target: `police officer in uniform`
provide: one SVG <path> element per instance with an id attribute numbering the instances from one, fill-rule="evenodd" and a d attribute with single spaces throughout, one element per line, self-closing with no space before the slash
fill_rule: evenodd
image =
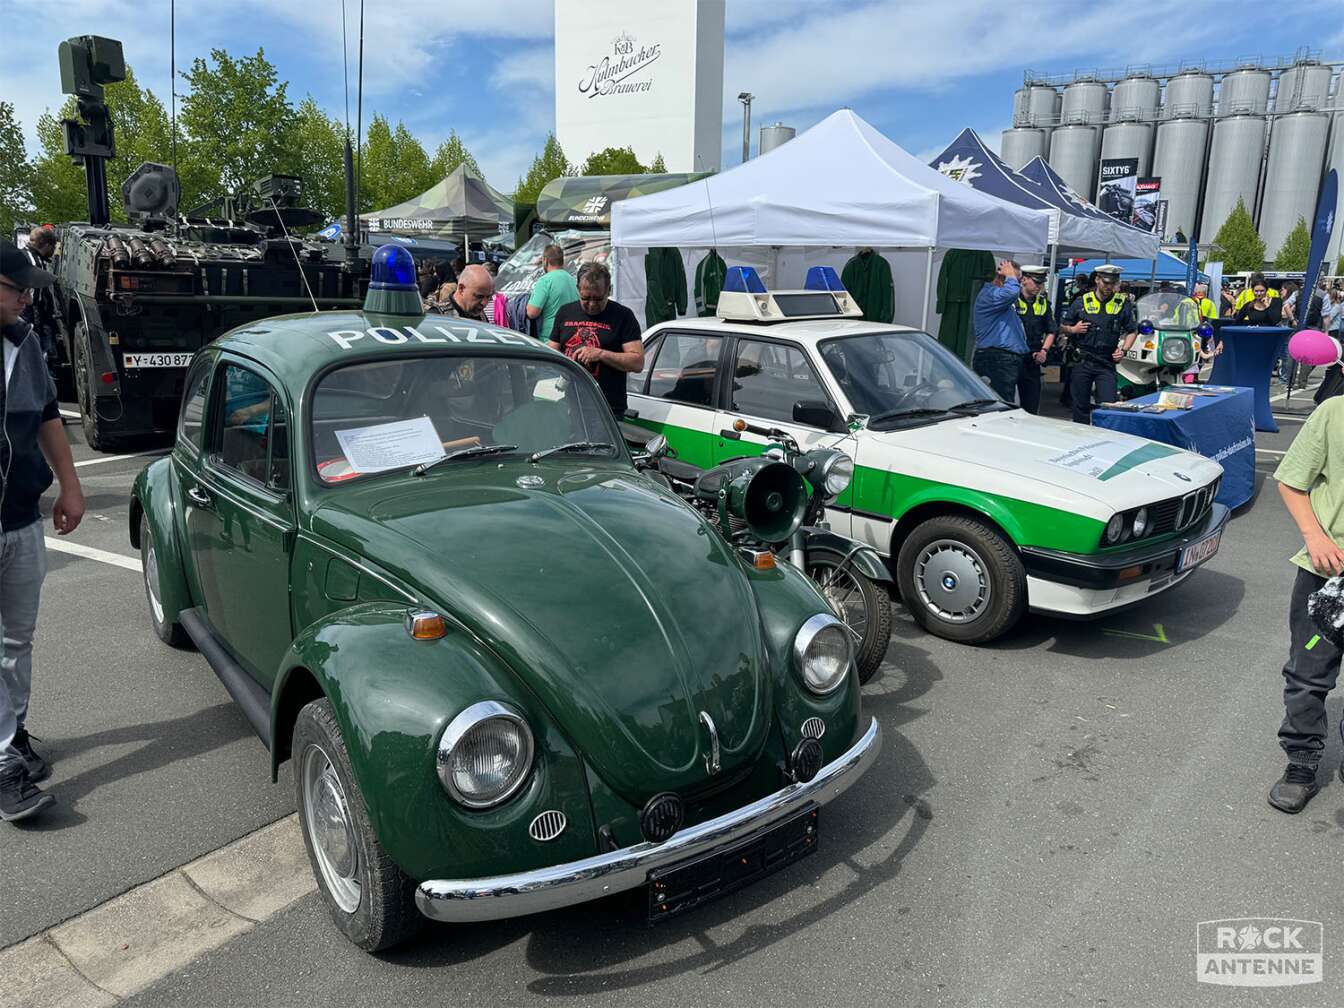
<path id="1" fill-rule="evenodd" d="M 1043 266 L 1022 267 L 1021 291 L 1015 307 L 1021 320 L 1028 349 L 1017 383 L 1018 404 L 1032 415 L 1039 413 L 1042 378 L 1041 368 L 1055 340 L 1057 324 L 1044 290 L 1048 269 Z"/>
<path id="2" fill-rule="evenodd" d="M 1137 316 L 1133 301 L 1116 292 L 1121 268 L 1109 264 L 1093 271 L 1093 289 L 1076 298 L 1065 311 L 1060 331 L 1069 334 L 1074 364 L 1070 377 L 1070 390 L 1072 402 L 1072 420 L 1088 425 L 1093 402 L 1092 395 L 1095 386 L 1097 403 L 1113 401 L 1117 393 L 1116 364 L 1132 346 L 1137 336 Z"/>

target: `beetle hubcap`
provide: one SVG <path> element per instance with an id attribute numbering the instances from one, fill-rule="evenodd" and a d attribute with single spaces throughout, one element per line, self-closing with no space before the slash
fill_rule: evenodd
<path id="1" fill-rule="evenodd" d="M 157 558 L 152 535 L 146 526 L 144 533 L 146 544 L 146 549 L 143 565 L 144 577 L 148 598 L 155 622 L 162 624 L 164 617 L 164 610 L 158 594 L 159 578 L 157 566 Z"/>
<path id="2" fill-rule="evenodd" d="M 977 553 L 964 543 L 951 540 L 938 540 L 925 547 L 916 560 L 914 575 L 915 585 L 922 602 L 940 619 L 954 623 L 970 623 L 984 612 L 990 600 L 991 588 L 985 563 Z"/>
<path id="3" fill-rule="evenodd" d="M 315 745 L 308 748 L 304 757 L 302 773 L 305 822 L 311 846 L 324 882 L 334 901 L 345 913 L 351 913 L 359 906 L 361 890 L 357 876 L 359 869 L 359 853 L 347 801 L 339 778 L 330 760 L 321 748 Z"/>

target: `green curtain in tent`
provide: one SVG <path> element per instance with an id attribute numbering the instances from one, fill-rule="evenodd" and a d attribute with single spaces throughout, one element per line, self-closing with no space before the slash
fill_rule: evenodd
<path id="1" fill-rule="evenodd" d="M 659 323 L 677 318 L 686 312 L 688 298 L 686 277 L 680 253 L 676 248 L 649 248 L 645 255 L 646 297 L 646 326 L 651 327 Z"/>
<path id="2" fill-rule="evenodd" d="M 893 279 L 890 265 L 884 257 L 873 250 L 865 248 L 848 261 L 842 269 L 841 284 L 863 311 L 863 319 L 887 324 L 893 321 L 895 304 Z"/>
<path id="3" fill-rule="evenodd" d="M 996 269 L 994 257 L 986 251 L 952 249 L 945 255 L 939 273 L 936 291 L 936 310 L 941 316 L 938 338 L 940 342 L 969 365 L 974 352 L 974 338 L 971 330 L 972 304 L 980 283 L 992 278 Z"/>

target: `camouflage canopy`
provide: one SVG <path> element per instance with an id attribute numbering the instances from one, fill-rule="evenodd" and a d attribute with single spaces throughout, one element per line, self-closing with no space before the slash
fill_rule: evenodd
<path id="1" fill-rule="evenodd" d="M 458 238 L 465 235 L 477 241 L 512 229 L 514 223 L 513 202 L 493 188 L 463 164 L 444 179 L 420 195 L 393 207 L 361 215 L 372 233 L 384 233 L 420 237 Z"/>
<path id="2" fill-rule="evenodd" d="M 547 183 L 540 192 L 537 202 L 537 216 L 544 226 L 570 225 L 610 228 L 612 204 L 622 200 L 680 186 L 706 177 L 710 173 L 684 173 L 680 174 L 644 174 L 562 177 Z"/>

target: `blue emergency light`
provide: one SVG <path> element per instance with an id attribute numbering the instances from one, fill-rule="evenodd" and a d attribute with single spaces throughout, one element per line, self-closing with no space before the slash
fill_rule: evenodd
<path id="1" fill-rule="evenodd" d="M 1137 330 L 1138 334 L 1145 336 L 1152 335 L 1155 331 L 1155 325 L 1149 320 L 1144 320 L 1139 323 Z"/>
<path id="2" fill-rule="evenodd" d="M 818 291 L 841 292 L 845 290 L 834 268 L 830 266 L 813 266 L 808 269 L 805 280 L 804 289 Z"/>
<path id="3" fill-rule="evenodd" d="M 727 269 L 722 287 L 722 292 L 757 294 L 766 294 L 767 290 L 761 279 L 754 268 L 746 266 L 735 266 Z"/>
<path id="4" fill-rule="evenodd" d="M 380 247 L 373 256 L 370 281 L 364 304 L 365 314 L 374 314 L 417 316 L 424 314 L 418 287 L 415 262 L 409 251 L 397 244 L 388 244 Z"/>
<path id="5" fill-rule="evenodd" d="M 1205 321 L 1199 325 L 1196 331 L 1197 335 L 1203 340 L 1207 340 L 1214 335 L 1214 328 L 1209 322 Z"/>

